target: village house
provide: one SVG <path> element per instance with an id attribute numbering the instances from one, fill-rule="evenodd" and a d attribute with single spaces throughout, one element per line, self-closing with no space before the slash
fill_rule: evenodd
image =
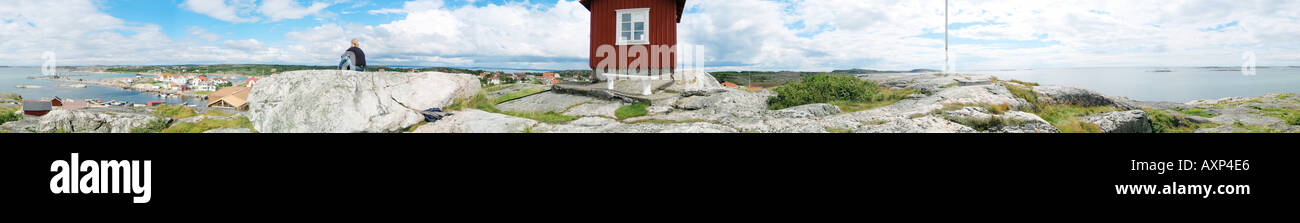
<path id="1" fill-rule="evenodd" d="M 206 107 L 229 107 L 241 110 L 247 110 L 248 108 L 247 99 L 251 91 L 251 87 L 239 87 L 226 87 L 208 95 L 209 102 L 206 105 Z"/>
<path id="2" fill-rule="evenodd" d="M 579 2 L 591 12 L 590 53 L 590 66 L 595 73 L 595 81 L 606 79 L 605 74 L 611 73 L 620 74 L 647 74 L 653 76 L 671 74 L 676 70 L 677 23 L 680 23 L 686 0 L 645 0 L 637 1 L 615 0 L 582 0 Z M 654 48 L 667 49 L 654 56 Z M 645 52 L 634 51 L 638 46 L 644 46 Z"/>

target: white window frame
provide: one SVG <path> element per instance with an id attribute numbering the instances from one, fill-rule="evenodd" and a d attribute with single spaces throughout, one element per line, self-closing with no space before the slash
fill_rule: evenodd
<path id="1" fill-rule="evenodd" d="M 637 8 L 635 9 L 626 9 L 616 10 L 615 22 L 616 26 L 616 45 L 646 45 L 650 44 L 650 8 Z M 623 34 L 625 30 L 623 30 L 623 15 L 632 15 L 630 23 L 633 30 L 627 30 L 632 33 L 631 35 L 631 39 L 623 39 Z M 636 36 L 636 32 L 635 23 L 640 22 L 644 23 L 643 38 L 640 40 L 635 40 Z M 643 20 L 639 21 L 636 15 L 642 15 Z"/>

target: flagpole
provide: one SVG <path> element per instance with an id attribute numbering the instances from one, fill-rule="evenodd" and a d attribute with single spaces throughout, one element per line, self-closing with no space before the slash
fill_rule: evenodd
<path id="1" fill-rule="evenodd" d="M 945 32 L 945 61 L 944 72 L 945 74 L 950 73 L 949 44 L 949 35 L 948 37 L 949 27 L 948 28 L 949 21 L 948 0 L 945 0 L 945 26 L 944 24 Z"/>

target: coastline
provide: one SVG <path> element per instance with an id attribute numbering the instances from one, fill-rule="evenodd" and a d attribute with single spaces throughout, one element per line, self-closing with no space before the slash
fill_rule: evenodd
<path id="1" fill-rule="evenodd" d="M 208 95 L 198 94 L 193 91 L 176 91 L 161 89 L 151 89 L 139 88 L 123 83 L 122 80 L 134 79 L 134 77 L 106 78 L 93 79 L 89 80 L 62 79 L 62 77 L 89 76 L 91 75 L 62 75 L 58 76 L 32 76 L 26 78 L 52 81 L 103 86 L 116 88 L 124 90 L 128 90 L 161 95 L 176 95 L 176 96 L 202 99 L 206 100 Z M 120 73 L 105 72 L 104 74 L 118 74 Z M 153 75 L 153 74 L 142 74 L 142 76 Z"/>

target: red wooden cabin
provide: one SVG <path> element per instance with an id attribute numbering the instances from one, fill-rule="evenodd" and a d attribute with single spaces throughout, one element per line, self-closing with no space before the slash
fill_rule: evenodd
<path id="1" fill-rule="evenodd" d="M 581 4 L 591 11 L 590 66 L 596 73 L 596 79 L 603 79 L 602 73 L 663 75 L 672 73 L 676 67 L 677 24 L 681 21 L 685 0 L 580 0 Z M 661 53 L 655 56 L 652 51 L 657 47 Z M 638 51 L 639 47 L 645 51 Z"/>

